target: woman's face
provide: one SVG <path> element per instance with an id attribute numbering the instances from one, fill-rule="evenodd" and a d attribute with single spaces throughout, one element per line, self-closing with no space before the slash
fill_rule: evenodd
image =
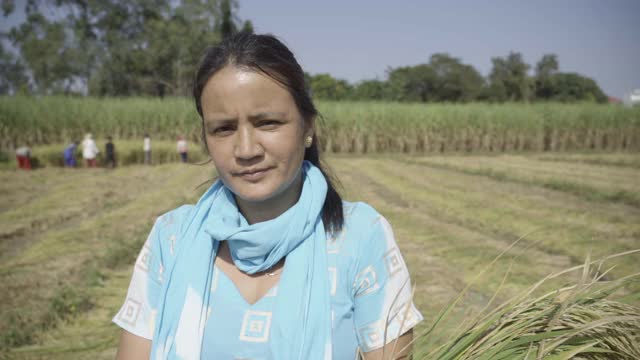
<path id="1" fill-rule="evenodd" d="M 304 138 L 313 134 L 312 126 L 306 125 L 289 91 L 264 74 L 227 65 L 208 80 L 201 95 L 201 103 L 206 141 L 210 155 L 221 179 L 228 188 L 241 200 L 252 203 L 283 199 L 298 199 L 298 186 L 292 186 L 300 182 L 300 171 L 305 152 Z"/>

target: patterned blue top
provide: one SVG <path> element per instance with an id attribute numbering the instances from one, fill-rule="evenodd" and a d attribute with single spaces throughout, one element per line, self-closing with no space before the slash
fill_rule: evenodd
<path id="1" fill-rule="evenodd" d="M 342 232 L 327 241 L 327 246 L 331 295 L 332 341 L 334 359 L 354 359 L 359 347 L 364 352 L 375 350 L 390 342 L 419 323 L 423 318 L 412 302 L 409 274 L 394 237 L 391 227 L 385 218 L 367 204 L 344 202 L 345 223 Z M 203 359 L 271 359 L 269 347 L 270 326 L 275 296 L 279 295 L 277 284 L 267 294 L 253 305 L 247 303 L 231 280 L 221 271 L 215 268 L 211 289 L 212 293 L 203 338 Z M 112 321 L 124 329 L 138 336 L 152 339 L 164 271 L 176 250 L 181 218 L 185 211 L 183 206 L 162 216 L 156 222 L 136 262 L 126 300 Z M 387 322 L 387 333 L 384 339 Z"/>

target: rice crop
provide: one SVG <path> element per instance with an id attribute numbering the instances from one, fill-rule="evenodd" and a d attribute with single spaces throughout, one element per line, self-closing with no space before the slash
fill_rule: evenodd
<path id="1" fill-rule="evenodd" d="M 482 103 L 460 104 L 433 104 L 374 102 L 340 102 L 318 101 L 317 105 L 322 115 L 318 129 L 321 146 L 326 153 L 386 153 L 390 152 L 411 153 L 553 151 L 640 151 L 640 107 L 628 108 L 616 105 L 540 103 L 532 104 L 492 104 Z M 192 101 L 186 98 L 103 98 L 37 97 L 0 97 L 0 148 L 7 150 L 25 143 L 34 145 L 62 143 L 81 138 L 85 133 L 90 132 L 99 137 L 112 136 L 116 139 L 140 139 L 147 132 L 155 139 L 168 140 L 183 134 L 193 141 L 200 141 L 200 121 Z"/>

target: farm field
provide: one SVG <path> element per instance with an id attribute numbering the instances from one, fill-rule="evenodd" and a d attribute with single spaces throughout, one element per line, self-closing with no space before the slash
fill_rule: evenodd
<path id="1" fill-rule="evenodd" d="M 640 159 L 637 153 L 535 153 L 524 155 L 444 155 L 432 156 L 380 155 L 357 156 L 333 155 L 326 160 L 342 185 L 344 199 L 367 201 L 390 220 L 415 284 L 415 302 L 425 317 L 417 332 L 431 324 L 436 316 L 488 263 L 521 236 L 527 236 L 472 286 L 438 335 L 444 339 L 456 326 L 459 319 L 483 308 L 498 290 L 496 302 L 504 301 L 548 274 L 583 263 L 588 253 L 594 258 L 640 248 Z M 110 321 L 124 299 L 132 265 L 157 215 L 186 202 L 195 202 L 206 187 L 198 186 L 214 175 L 210 166 L 169 163 L 151 167 L 131 166 L 114 169 L 65 169 L 49 167 L 30 172 L 0 170 L 0 335 L 0 358 L 31 359 L 113 359 L 119 330 Z M 616 265 L 606 278 L 617 278 L 637 272 L 640 255 L 631 255 L 608 261 L 603 268 Z M 559 288 L 580 274 L 552 280 L 541 291 Z M 622 296 L 640 288 L 637 282 L 622 290 Z M 639 297 L 627 297 L 625 301 L 640 304 Z M 417 344 L 417 354 L 427 344 Z M 501 287 L 507 268 L 510 273 Z"/>

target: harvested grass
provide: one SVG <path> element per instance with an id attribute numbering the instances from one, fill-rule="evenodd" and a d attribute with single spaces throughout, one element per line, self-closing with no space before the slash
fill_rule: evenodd
<path id="1" fill-rule="evenodd" d="M 603 281 L 604 276 L 611 270 L 601 271 L 605 261 L 614 257 L 629 256 L 640 251 L 634 250 L 591 261 L 588 256 L 584 264 L 545 277 L 520 294 L 489 311 L 482 311 L 473 318 L 463 322 L 463 326 L 442 345 L 434 346 L 433 340 L 452 309 L 468 288 L 463 291 L 452 303 L 443 310 L 433 325 L 414 340 L 421 345 L 413 352 L 416 359 L 458 360 L 467 359 L 565 359 L 575 358 L 586 359 L 640 359 L 640 308 L 610 299 L 613 294 L 631 281 L 638 281 L 640 272 L 612 281 Z M 578 282 L 539 296 L 534 296 L 541 285 L 549 280 L 571 272 L 582 270 L 582 275 Z"/>
<path id="2" fill-rule="evenodd" d="M 436 170 L 426 172 L 424 167 L 406 165 L 396 159 L 378 159 L 363 161 L 350 157 L 331 160 L 346 188 L 346 198 L 364 199 L 388 217 L 395 228 L 399 243 L 404 252 L 414 280 L 418 280 L 416 304 L 429 319 L 480 270 L 486 258 L 492 259 L 502 249 L 501 242 L 505 240 L 488 231 L 479 233 L 490 225 L 503 230 L 517 218 L 540 221 L 543 227 L 563 228 L 570 236 L 549 238 L 554 244 L 549 246 L 553 253 L 532 252 L 530 246 L 527 258 L 521 257 L 494 301 L 500 303 L 520 292 L 523 288 L 552 271 L 571 266 L 564 257 L 554 253 L 562 250 L 577 257 L 578 265 L 584 258 L 584 249 L 591 247 L 599 255 L 628 249 L 623 244 L 637 248 L 637 236 L 621 241 L 624 236 L 636 236 L 638 229 L 633 221 L 636 213 L 619 204 L 585 202 L 575 198 L 577 205 L 557 208 L 558 203 L 569 204 L 573 198 L 558 192 L 551 198 L 536 196 L 536 203 L 524 197 L 509 198 L 510 194 L 522 195 L 527 192 L 544 193 L 549 191 L 533 186 L 503 183 L 492 184 L 490 179 Z M 190 190 L 209 174 L 195 169 L 177 164 L 145 168 L 130 167 L 108 171 L 76 171 L 74 177 L 115 177 L 127 179 L 115 188 L 125 190 L 130 183 L 144 183 L 144 192 L 137 187 L 128 191 L 144 202 L 138 206 L 125 205 L 126 209 L 110 209 L 100 216 L 106 218 L 100 228 L 108 232 L 107 247 L 99 247 L 79 231 L 67 232 L 59 244 L 92 242 L 85 250 L 91 251 L 95 260 L 92 266 L 79 262 L 73 265 L 87 275 L 87 280 L 79 280 L 74 286 L 81 287 L 88 283 L 93 308 L 58 324 L 45 332 L 35 332 L 32 345 L 11 349 L 10 358 L 31 359 L 94 359 L 115 357 L 118 329 L 108 322 L 121 304 L 130 276 L 130 270 L 122 264 L 132 262 L 153 216 L 165 209 L 197 198 Z M 57 181 L 45 184 L 55 192 L 56 183 L 69 181 L 68 173 L 58 168 L 29 172 L 8 171 L 0 173 L 5 208 L 26 202 L 12 194 L 31 178 L 38 185 L 44 177 Z M 459 310 L 480 309 L 488 302 L 503 277 L 488 275 L 467 292 L 457 305 Z M 443 322 L 434 330 L 431 344 L 418 341 L 414 358 L 419 358 L 443 343 L 438 338 L 450 339 L 451 333 L 458 334 L 470 324 L 456 320 L 455 310 L 450 316 L 449 327 Z M 627 261 L 628 266 L 620 265 L 606 276 L 616 277 L 636 270 L 635 262 Z M 555 278 L 547 280 L 538 290 L 560 289 L 565 287 L 566 280 Z M 50 295 L 38 293 L 39 307 L 46 311 L 49 307 Z M 500 212 L 497 216 L 484 216 L 492 212 L 509 208 L 509 202 L 519 205 L 511 215 Z M 427 177 L 432 184 L 399 181 L 399 173 L 415 181 Z M 585 220 L 570 226 L 560 222 L 560 215 L 567 215 L 573 220 Z M 169 173 L 182 174 L 181 178 L 166 184 L 163 175 Z M 363 172 L 380 181 L 376 186 L 362 181 Z M 56 246 L 45 246 L 38 252 L 44 255 L 56 252 Z M 575 232 L 593 225 L 604 232 Z M 501 270 L 508 268 L 509 258 L 493 266 Z M 488 196 L 475 198 L 477 187 L 483 189 Z M 458 203 L 469 212 L 451 212 Z M 507 228 L 512 233 L 520 233 L 524 227 Z M 151 190 L 157 194 L 147 199 L 143 194 Z M 37 320 L 27 307 L 22 312 Z M 74 183 L 83 184 L 89 180 L 75 178 Z M 68 271 L 57 270 L 60 276 L 68 277 Z M 5 276 L 4 285 L 16 281 Z M 537 211 L 532 213 L 522 211 L 521 207 Z M 85 256 L 72 253 L 73 260 Z M 579 239 L 596 239 L 587 244 Z M 55 265 L 61 262 L 52 258 L 50 264 Z M 132 234 L 132 225 L 141 230 Z M 464 190 L 457 194 L 450 187 Z M 152 171 L 152 176 L 142 176 L 147 171 Z M 500 223 L 493 224 L 493 219 L 502 219 Z M 505 247 L 514 237 L 507 237 Z M 40 240 L 50 241 L 49 235 Z M 479 223 L 469 225 L 475 218 Z"/>
<path id="3" fill-rule="evenodd" d="M 566 154 L 562 155 L 556 154 L 542 155 L 538 157 L 538 160 L 565 163 L 580 163 L 596 165 L 600 165 L 632 168 L 636 169 L 640 169 L 640 158 L 637 154 L 623 153 L 614 153 L 603 155 L 594 153 L 592 154 Z"/>
<path id="4" fill-rule="evenodd" d="M 539 160 L 540 156 L 526 157 L 520 155 L 476 156 L 446 156 L 405 159 L 401 161 L 411 164 L 416 164 L 471 175 L 483 176 L 498 181 L 503 181 L 527 185 L 532 185 L 568 193 L 592 201 L 621 203 L 635 207 L 640 207 L 640 186 L 636 180 L 640 173 L 635 167 L 619 166 L 613 166 L 598 164 L 589 164 L 582 161 L 563 163 Z M 639 160 L 638 155 L 630 155 L 623 158 L 626 163 Z M 597 157 L 602 161 L 616 161 L 617 156 L 608 157 L 601 155 Z"/>
<path id="5" fill-rule="evenodd" d="M 205 177 L 207 169 L 176 164 L 150 167 L 126 168 L 100 172 L 78 171 L 75 186 L 86 187 L 91 191 L 70 192 L 67 200 L 51 205 L 42 211 L 54 211 L 62 205 L 70 206 L 75 203 L 84 204 L 90 203 L 98 209 L 87 217 L 58 219 L 62 223 L 39 234 L 36 230 L 32 242 L 7 258 L 0 268 L 0 302 L 3 306 L 0 315 L 0 359 L 2 351 L 40 342 L 45 335 L 66 321 L 92 309 L 97 300 L 90 295 L 105 282 L 105 274 L 132 263 L 157 215 L 180 204 L 197 198 L 198 192 L 194 189 L 199 177 Z M 60 169 L 46 169 L 32 172 L 36 177 L 45 176 L 67 178 L 71 172 Z M 97 199 L 92 195 L 102 195 L 103 191 L 110 198 L 118 198 L 117 204 Z M 52 195 L 65 187 L 66 182 L 58 182 L 51 191 Z M 13 176 L 26 174 L 15 172 Z"/>

